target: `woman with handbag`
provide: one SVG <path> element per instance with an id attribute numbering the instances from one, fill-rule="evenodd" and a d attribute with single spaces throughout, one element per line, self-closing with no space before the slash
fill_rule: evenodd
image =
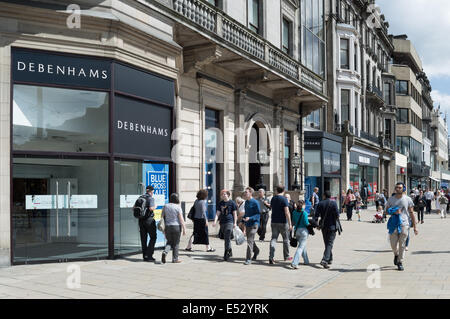
<path id="1" fill-rule="evenodd" d="M 355 196 L 352 189 L 349 189 L 347 192 L 345 201 L 347 217 L 347 221 L 351 221 L 352 220 L 353 208 L 355 206 L 356 200 Z"/>
<path id="2" fill-rule="evenodd" d="M 168 204 L 164 205 L 161 216 L 161 221 L 157 228 L 164 232 L 167 242 L 164 250 L 162 253 L 161 263 L 166 264 L 166 257 L 171 248 L 173 250 L 173 254 L 172 259 L 173 263 L 181 263 L 181 260 L 178 259 L 179 246 L 181 234 L 185 235 L 186 231 L 185 224 L 183 217 L 182 208 L 181 210 L 178 194 L 174 193 L 170 195 Z M 162 227 L 162 220 L 164 224 L 164 230 Z"/>
<path id="3" fill-rule="evenodd" d="M 308 226 L 309 226 L 308 215 L 305 209 L 305 203 L 303 200 L 299 200 L 296 211 L 294 209 L 293 216 L 294 233 L 298 242 L 298 246 L 292 262 L 290 265 L 290 269 L 298 269 L 298 265 L 300 260 L 300 254 L 303 258 L 305 266 L 309 264 L 309 261 L 306 248 L 307 239 L 309 235 Z"/>
<path id="4" fill-rule="evenodd" d="M 208 191 L 205 189 L 201 189 L 197 194 L 197 199 L 194 204 L 194 211 L 193 222 L 194 226 L 193 233 L 190 238 L 188 245 L 185 250 L 188 251 L 192 251 L 192 244 L 202 244 L 206 246 L 206 252 L 214 252 L 215 250 L 209 245 L 208 228 L 208 219 L 206 214 L 207 210 L 207 203 Z M 192 238 L 194 239 L 192 243 Z"/>

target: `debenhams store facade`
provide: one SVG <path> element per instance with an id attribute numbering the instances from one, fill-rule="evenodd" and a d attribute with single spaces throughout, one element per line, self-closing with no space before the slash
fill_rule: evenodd
<path id="1" fill-rule="evenodd" d="M 140 251 L 137 223 L 129 208 L 151 178 L 153 182 L 159 182 L 158 199 L 162 204 L 173 189 L 175 174 L 171 156 L 171 134 L 174 128 L 175 81 L 176 73 L 169 55 L 177 52 L 176 43 L 172 47 L 161 44 L 160 52 L 166 51 L 166 59 L 152 60 L 159 57 L 142 48 L 149 45 L 149 38 L 118 23 L 113 30 L 104 30 L 106 22 L 98 23 L 99 18 L 84 17 L 81 30 L 71 30 L 64 25 L 67 14 L 52 13 L 57 17 L 46 16 L 43 9 L 28 10 L 26 14 L 18 6 L 1 4 L 2 10 L 14 24 L 0 24 L 1 122 L 1 234 L 0 265 L 53 261 L 106 258 Z M 151 43 L 156 50 L 160 41 L 156 40 Z M 43 33 L 33 33 L 38 27 Z"/>

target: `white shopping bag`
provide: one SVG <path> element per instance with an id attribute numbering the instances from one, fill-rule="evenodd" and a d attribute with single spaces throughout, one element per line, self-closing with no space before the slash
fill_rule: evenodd
<path id="1" fill-rule="evenodd" d="M 243 233 L 239 227 L 237 226 L 233 228 L 233 235 L 236 242 L 236 245 L 240 245 L 244 243 L 245 242 L 245 238 Z"/>

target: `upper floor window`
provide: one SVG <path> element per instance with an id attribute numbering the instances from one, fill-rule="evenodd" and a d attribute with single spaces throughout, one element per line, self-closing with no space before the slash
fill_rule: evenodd
<path id="1" fill-rule="evenodd" d="M 207 2 L 215 6 L 218 6 L 219 5 L 219 1 L 217 0 L 207 0 Z"/>
<path id="2" fill-rule="evenodd" d="M 247 0 L 248 10 L 248 27 L 253 31 L 259 34 L 263 33 L 262 32 L 261 24 L 262 16 L 262 10 L 260 0 Z"/>
<path id="3" fill-rule="evenodd" d="M 408 81 L 404 81 L 400 80 L 398 81 L 396 81 L 396 94 L 404 95 L 408 95 Z"/>
<path id="4" fill-rule="evenodd" d="M 290 21 L 285 18 L 283 18 L 282 23 L 282 51 L 289 55 L 292 55 L 292 44 L 291 46 L 292 38 L 292 24 Z"/>
<path id="5" fill-rule="evenodd" d="M 346 89 L 342 89 L 341 92 L 341 123 L 344 123 L 345 120 L 350 121 L 350 90 Z"/>
<path id="6" fill-rule="evenodd" d="M 302 36 L 301 51 L 302 61 L 304 65 L 317 74 L 324 77 L 325 67 L 325 52 L 324 29 L 324 0 L 302 0 L 301 5 L 301 20 L 302 28 L 301 32 Z"/>
<path id="7" fill-rule="evenodd" d="M 340 61 L 341 69 L 350 69 L 349 64 L 349 39 L 342 39 L 341 37 L 340 42 Z"/>
<path id="8" fill-rule="evenodd" d="M 356 43 L 354 45 L 354 70 L 357 71 L 358 69 L 358 47 Z"/>
<path id="9" fill-rule="evenodd" d="M 384 100 L 387 105 L 391 105 L 391 93 L 392 95 L 391 88 L 391 84 L 389 82 L 385 82 L 384 85 Z"/>
<path id="10" fill-rule="evenodd" d="M 405 124 L 409 123 L 409 109 L 403 108 L 398 108 L 397 111 L 397 119 L 399 124 Z"/>
<path id="11" fill-rule="evenodd" d="M 317 110 L 309 114 L 306 118 L 306 126 L 309 127 L 313 128 L 320 129 L 320 109 L 317 109 Z"/>

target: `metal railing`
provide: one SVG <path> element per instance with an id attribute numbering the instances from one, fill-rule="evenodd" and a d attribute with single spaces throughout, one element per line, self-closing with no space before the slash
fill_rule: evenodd
<path id="1" fill-rule="evenodd" d="M 188 20 L 220 37 L 223 41 L 236 47 L 257 59 L 267 64 L 284 75 L 296 80 L 307 86 L 314 91 L 323 95 L 324 89 L 324 79 L 308 69 L 303 65 L 270 43 L 262 37 L 227 15 L 217 8 L 203 0 L 172 0 L 172 7 L 162 4 L 167 8 L 169 8 Z"/>
<path id="2" fill-rule="evenodd" d="M 382 91 L 377 87 L 371 84 L 370 83 L 367 87 L 367 90 L 368 92 L 376 94 L 380 99 L 384 100 Z"/>

